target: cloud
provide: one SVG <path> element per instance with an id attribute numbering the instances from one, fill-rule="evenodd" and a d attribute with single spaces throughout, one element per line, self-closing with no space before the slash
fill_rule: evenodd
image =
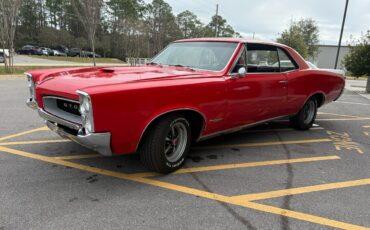
<path id="1" fill-rule="evenodd" d="M 189 10 L 195 13 L 201 19 L 203 23 L 208 23 L 210 19 L 215 13 L 217 2 L 219 5 L 219 12 L 234 28 L 244 36 L 248 37 L 252 37 L 254 32 L 256 38 L 275 40 L 283 30 L 288 27 L 289 23 L 292 19 L 297 20 L 303 18 L 312 18 L 317 21 L 320 31 L 320 41 L 325 44 L 337 44 L 339 37 L 343 14 L 345 4 L 345 0 L 266 0 L 262 1 L 242 0 L 221 0 L 217 1 L 213 0 L 164 0 L 172 6 L 173 10 L 176 14 L 185 10 Z M 348 41 L 351 35 L 358 37 L 364 32 L 370 29 L 370 0 L 355 0 L 349 2 L 346 24 L 343 41 Z"/>

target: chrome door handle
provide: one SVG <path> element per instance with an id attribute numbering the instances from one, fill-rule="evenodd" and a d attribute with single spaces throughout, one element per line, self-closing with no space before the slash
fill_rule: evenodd
<path id="1" fill-rule="evenodd" d="M 281 84 L 288 84 L 288 80 L 282 80 L 278 82 Z"/>

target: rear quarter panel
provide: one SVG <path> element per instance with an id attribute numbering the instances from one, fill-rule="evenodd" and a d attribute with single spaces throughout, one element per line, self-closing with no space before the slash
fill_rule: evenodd
<path id="1" fill-rule="evenodd" d="M 289 81 L 288 88 L 288 109 L 290 114 L 295 114 L 301 109 L 308 98 L 317 93 L 322 93 L 325 97 L 324 102 L 325 104 L 331 102 L 339 97 L 344 88 L 345 83 L 344 78 L 337 74 L 319 70 L 307 69 L 287 73 L 288 81 Z"/>

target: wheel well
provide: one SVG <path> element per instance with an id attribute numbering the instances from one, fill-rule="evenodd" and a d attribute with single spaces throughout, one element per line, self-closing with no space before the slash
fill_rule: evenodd
<path id="1" fill-rule="evenodd" d="M 313 95 L 312 94 L 311 98 L 315 98 L 318 104 L 318 107 L 320 107 L 324 104 L 325 100 L 325 96 L 321 93 L 317 93 Z"/>
<path id="2" fill-rule="evenodd" d="M 162 114 L 151 121 L 144 131 L 139 142 L 139 146 L 151 128 L 157 124 L 159 120 L 160 120 L 164 117 L 175 114 L 177 114 L 185 116 L 188 120 L 191 126 L 191 134 L 193 141 L 197 140 L 200 136 L 204 126 L 205 126 L 205 119 L 203 115 L 196 111 L 192 110 L 175 110 L 177 111 L 173 111 L 163 114 Z"/>

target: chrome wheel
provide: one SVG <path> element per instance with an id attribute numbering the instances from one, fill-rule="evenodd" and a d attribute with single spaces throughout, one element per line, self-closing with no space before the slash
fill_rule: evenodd
<path id="1" fill-rule="evenodd" d="M 188 131 L 183 121 L 179 120 L 178 120 L 176 121 L 175 121 L 171 124 L 170 129 L 165 139 L 164 150 L 165 156 L 168 161 L 172 163 L 173 163 L 179 160 L 182 156 L 186 148 L 188 141 Z"/>
<path id="2" fill-rule="evenodd" d="M 304 119 L 303 119 L 305 124 L 309 124 L 314 119 L 316 106 L 314 101 L 308 101 L 308 102 L 303 109 L 303 111 Z"/>

